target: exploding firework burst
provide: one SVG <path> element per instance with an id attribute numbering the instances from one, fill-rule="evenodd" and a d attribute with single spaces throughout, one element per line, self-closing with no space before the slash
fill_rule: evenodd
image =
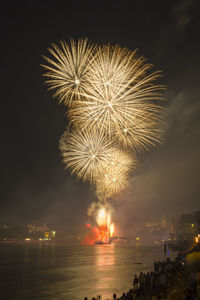
<path id="1" fill-rule="evenodd" d="M 101 201 L 105 201 L 109 198 L 116 196 L 119 196 L 124 190 L 128 188 L 129 184 L 128 178 L 126 174 L 122 171 L 121 170 L 120 172 L 118 168 L 110 168 L 106 171 L 103 171 L 106 173 L 101 173 L 101 177 L 100 175 L 96 180 L 96 193 L 98 197 Z"/>
<path id="2" fill-rule="evenodd" d="M 141 115 L 136 116 L 132 123 L 131 127 L 129 121 L 122 125 L 116 123 L 116 128 L 114 134 L 114 140 L 122 145 L 124 149 L 130 148 L 134 147 L 137 150 L 145 149 L 149 149 L 150 147 L 162 142 L 162 128 L 161 124 L 163 120 L 162 115 L 155 117 L 155 115 L 150 113 L 145 113 L 141 118 Z"/>
<path id="3" fill-rule="evenodd" d="M 162 97 L 159 91 L 163 87 L 159 85 L 155 85 L 154 81 L 160 76 L 160 72 L 148 73 L 151 65 L 145 63 L 145 58 L 136 58 L 135 53 L 118 47 L 105 46 L 97 50 L 93 64 L 88 73 L 90 77 L 90 87 L 88 87 L 83 99 L 74 103 L 68 114 L 71 123 L 75 126 L 88 129 L 98 127 L 111 137 L 115 135 L 121 136 L 119 140 L 126 146 L 130 146 L 138 149 L 159 140 L 159 135 L 155 128 L 159 124 L 162 114 L 162 107 L 155 102 Z M 124 133 L 127 129 L 129 133 L 128 140 L 126 141 L 126 136 Z M 144 136 L 143 140 L 140 136 Z"/>
<path id="4" fill-rule="evenodd" d="M 112 138 L 116 136 L 125 147 L 129 146 L 136 149 L 145 148 L 160 141 L 160 132 L 159 127 L 162 116 L 162 108 L 156 101 L 162 99 L 160 91 L 164 87 L 153 83 L 160 76 L 160 72 L 156 72 L 150 73 L 151 65 L 147 63 L 145 57 L 136 57 L 136 51 L 132 52 L 127 49 L 116 46 L 105 45 L 101 47 L 88 43 L 87 40 L 79 40 L 76 43 L 72 38 L 70 46 L 66 42 L 61 42 L 61 48 L 54 44 L 49 50 L 55 59 L 45 58 L 49 65 L 43 65 L 47 71 L 44 75 L 50 78 L 47 81 L 51 88 L 56 89 L 55 96 L 58 96 L 60 100 L 70 107 L 67 113 L 70 121 L 73 126 L 78 128 L 90 130 L 97 128 L 104 131 L 105 134 Z"/>
<path id="5" fill-rule="evenodd" d="M 51 87 L 48 89 L 56 89 L 54 96 L 59 98 L 59 101 L 64 103 L 65 105 L 70 106 L 73 100 L 80 100 L 81 94 L 84 94 L 87 87 L 88 83 L 87 75 L 93 60 L 93 52 L 95 48 L 94 45 L 88 43 L 87 39 L 76 42 L 71 38 L 71 44 L 69 45 L 65 42 L 61 42 L 61 46 L 60 49 L 57 45 L 53 44 L 49 51 L 53 55 L 53 60 L 45 56 L 44 57 L 48 64 L 49 65 L 41 65 L 48 71 L 43 75 L 50 79 L 45 82 Z"/>
<path id="6" fill-rule="evenodd" d="M 113 172 L 122 172 L 127 175 L 131 173 L 131 171 L 135 170 L 138 162 L 134 153 L 129 153 L 119 148 L 114 148 L 113 146 L 107 154 L 106 159 L 103 164 L 104 172 L 104 173 L 108 172 L 108 170 L 112 169 L 116 170 Z"/>
<path id="7" fill-rule="evenodd" d="M 112 196 L 118 196 L 124 189 L 128 187 L 128 175 L 130 175 L 131 171 L 135 170 L 138 162 L 136 156 L 132 153 L 128 153 L 121 149 L 116 148 L 112 148 L 112 151 L 109 152 L 103 164 L 103 172 L 95 178 L 95 182 L 96 192 L 98 197 L 101 201 L 105 201 L 108 198 Z"/>
<path id="8" fill-rule="evenodd" d="M 86 235 L 84 239 L 82 240 L 81 244 L 93 245 L 96 244 L 107 244 L 111 243 L 111 240 L 113 236 L 115 229 L 114 223 L 111 223 L 111 212 L 103 205 L 101 205 L 100 208 L 95 211 L 94 217 L 96 221 L 96 226 L 91 226 L 90 224 L 86 224 L 87 229 L 89 229 L 89 231 Z"/>
<path id="9" fill-rule="evenodd" d="M 111 147 L 112 143 L 103 133 L 95 130 L 91 132 L 92 131 L 81 131 L 71 130 L 73 131 L 66 130 L 60 140 L 60 150 L 62 154 L 63 158 L 63 162 L 65 163 L 66 167 L 70 168 L 72 174 L 76 174 L 78 178 L 83 178 L 84 182 L 86 180 L 94 181 L 94 178 L 97 178 L 103 171 L 105 162 L 108 158 L 108 154 L 112 151 Z"/>
<path id="10" fill-rule="evenodd" d="M 132 59 L 134 59 L 135 51 L 133 52 L 128 51 L 128 49 L 124 48 L 120 48 L 117 44 L 115 47 L 108 45 L 104 45 L 104 46 L 96 48 L 95 56 L 94 58 L 93 65 L 91 66 L 89 74 L 92 93 L 96 89 L 99 93 L 102 92 L 102 97 L 108 97 L 106 96 L 112 93 L 117 93 L 121 90 L 122 92 L 129 82 L 131 78 L 131 74 L 130 70 L 131 64 Z"/>

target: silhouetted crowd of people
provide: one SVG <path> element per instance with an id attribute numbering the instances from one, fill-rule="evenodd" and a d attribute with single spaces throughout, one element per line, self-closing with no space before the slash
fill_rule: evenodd
<path id="1" fill-rule="evenodd" d="M 125 293 L 119 298 L 113 298 L 123 300 L 148 299 L 152 299 L 153 296 L 157 296 L 157 299 L 159 299 L 159 295 L 162 294 L 172 285 L 183 268 L 184 262 L 183 258 L 179 255 L 176 260 L 172 262 L 168 257 L 166 261 L 160 262 L 155 261 L 154 266 L 154 271 L 148 272 L 146 273 L 140 272 L 139 276 L 135 275 L 133 281 L 133 288 L 129 290 L 129 292 L 125 294 Z"/>
<path id="2" fill-rule="evenodd" d="M 124 294 L 118 298 L 116 294 L 113 294 L 113 300 L 138 300 L 143 299 L 147 300 L 154 299 L 161 299 L 161 294 L 164 294 L 173 284 L 184 267 L 184 258 L 179 255 L 175 261 L 171 261 L 168 257 L 166 261 L 160 262 L 154 261 L 154 271 L 149 272 L 145 273 L 141 272 L 139 275 L 135 275 L 133 279 L 133 288 L 126 293 L 122 293 Z M 99 300 L 102 298 L 98 295 L 97 298 L 93 297 L 92 300 Z M 89 300 L 86 296 L 83 300 Z"/>

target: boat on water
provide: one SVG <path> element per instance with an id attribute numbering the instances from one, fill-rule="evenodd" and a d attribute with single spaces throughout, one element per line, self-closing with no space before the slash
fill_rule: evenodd
<path id="1" fill-rule="evenodd" d="M 98 245 L 111 244 L 111 240 L 105 241 L 105 242 L 100 240 L 98 241 L 97 241 L 93 244 Z"/>

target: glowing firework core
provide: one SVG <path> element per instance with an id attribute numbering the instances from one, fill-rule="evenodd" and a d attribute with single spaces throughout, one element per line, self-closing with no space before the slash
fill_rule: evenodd
<path id="1" fill-rule="evenodd" d="M 111 225 L 111 214 L 104 208 L 102 208 L 98 211 L 96 219 L 100 233 L 100 236 L 97 238 L 101 241 L 105 243 L 109 243 L 110 242 L 110 238 L 113 236 L 114 230 L 114 226 L 113 222 Z"/>
<path id="2" fill-rule="evenodd" d="M 103 243 L 108 244 L 110 243 L 114 233 L 114 223 L 111 223 L 111 214 L 109 210 L 103 206 L 101 206 L 96 212 L 96 219 L 95 217 L 96 222 L 96 226 L 92 227 L 90 224 L 86 224 L 87 229 L 89 229 L 89 231 L 86 235 L 82 242 L 83 245 L 90 245 L 99 244 Z"/>
<path id="3" fill-rule="evenodd" d="M 75 83 L 77 86 L 80 82 L 79 79 L 75 79 Z"/>

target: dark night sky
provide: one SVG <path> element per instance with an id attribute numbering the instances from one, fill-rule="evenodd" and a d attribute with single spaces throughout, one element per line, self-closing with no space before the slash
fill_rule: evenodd
<path id="1" fill-rule="evenodd" d="M 1 177 L 0 222 L 29 222 L 33 220 L 44 221 L 78 231 L 87 218 L 87 208 L 95 196 L 91 191 L 89 185 L 78 182 L 65 171 L 61 162 L 58 146 L 59 137 L 63 133 L 66 122 L 63 106 L 57 104 L 51 93 L 47 91 L 42 74 L 42 55 L 48 54 L 47 49 L 52 42 L 58 42 L 63 39 L 68 41 L 70 37 L 88 37 L 92 42 L 118 44 L 133 50 L 138 47 L 140 54 L 145 55 L 156 68 L 162 70 L 164 74 L 163 82 L 168 86 L 166 93 L 168 114 L 167 119 L 164 144 L 150 152 L 142 154 L 140 171 L 132 179 L 132 189 L 116 207 L 116 217 L 123 226 L 133 225 L 135 220 L 157 219 L 162 212 L 170 216 L 189 211 L 200 209 L 200 165 L 200 57 L 200 0 L 124 1 L 110 1 L 19 1 L 8 1 L 7 7 L 2 8 L 1 13 L 1 91 Z"/>

